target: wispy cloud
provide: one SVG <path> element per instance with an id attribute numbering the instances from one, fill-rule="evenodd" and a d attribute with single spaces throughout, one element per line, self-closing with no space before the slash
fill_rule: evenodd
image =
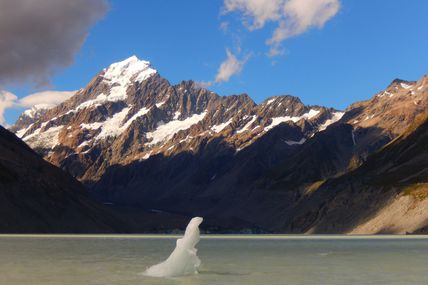
<path id="1" fill-rule="evenodd" d="M 273 34 L 266 42 L 270 46 L 269 56 L 276 56 L 285 54 L 281 44 L 284 40 L 304 33 L 312 28 L 321 28 L 333 17 L 337 14 L 340 9 L 340 0 L 224 0 L 224 4 L 223 13 L 239 12 L 243 14 L 242 20 L 244 25 L 251 31 L 258 29 L 263 28 L 267 22 L 276 22 L 278 25 Z"/>
<path id="2" fill-rule="evenodd" d="M 225 21 L 223 22 L 221 22 L 219 27 L 221 31 L 222 30 L 225 34 L 226 33 L 229 31 L 229 24 L 230 26 L 229 22 Z"/>
<path id="3" fill-rule="evenodd" d="M 0 125 L 7 125 L 4 117 L 4 113 L 6 109 L 13 108 L 30 108 L 36 105 L 43 105 L 49 107 L 54 107 L 58 105 L 68 99 L 76 93 L 76 91 L 45 91 L 34 93 L 20 99 L 15 95 L 7 91 L 0 90 Z"/>
<path id="4" fill-rule="evenodd" d="M 42 104 L 46 104 L 54 106 L 58 105 L 68 99 L 76 93 L 78 91 L 41 91 L 43 92 L 39 92 L 31 94 L 18 100 L 18 106 L 22 107 L 29 108 L 36 105 Z"/>
<path id="5" fill-rule="evenodd" d="M 17 96 L 9 92 L 2 90 L 0 90 L 0 125 L 7 126 L 4 116 L 4 114 L 5 110 L 11 107 L 16 103 L 17 97 Z"/>
<path id="6" fill-rule="evenodd" d="M 20 0 L 0 0 L 0 85 L 27 83 L 38 85 L 46 84 L 51 76 L 59 69 L 69 66 L 73 61 L 74 57 L 81 47 L 91 26 L 101 18 L 108 10 L 107 0 Z"/>
<path id="7" fill-rule="evenodd" d="M 284 4 L 284 0 L 224 0 L 224 6 L 223 13 L 227 13 L 235 11 L 243 12 L 243 23 L 249 30 L 253 30 L 261 28 L 269 21 L 278 21 L 281 17 L 281 8 Z"/>
<path id="8" fill-rule="evenodd" d="M 252 54 L 246 54 L 243 58 L 239 59 L 230 49 L 226 49 L 226 58 L 220 65 L 214 80 L 213 81 L 199 82 L 198 84 L 202 87 L 206 88 L 214 84 L 220 84 L 218 83 L 228 82 L 232 76 L 239 74 L 242 70 L 244 66 L 249 59 Z M 237 48 L 238 54 L 241 52 L 240 48 Z"/>
<path id="9" fill-rule="evenodd" d="M 243 67 L 248 60 L 249 59 L 249 55 L 245 56 L 243 59 L 239 59 L 228 49 L 226 49 L 227 58 L 222 62 L 219 68 L 214 82 L 216 83 L 227 82 L 234 75 L 239 74 L 242 70 Z"/>

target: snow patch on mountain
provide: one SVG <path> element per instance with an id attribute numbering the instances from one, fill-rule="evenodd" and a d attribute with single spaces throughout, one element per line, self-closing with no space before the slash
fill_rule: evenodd
<path id="1" fill-rule="evenodd" d="M 33 119 L 33 118 L 37 118 L 40 113 L 44 111 L 48 110 L 56 106 L 55 104 L 38 104 L 36 105 L 35 105 L 30 109 L 24 111 L 23 114 Z"/>
<path id="2" fill-rule="evenodd" d="M 253 116 L 252 117 L 252 118 L 242 129 L 238 130 L 237 131 L 238 134 L 242 133 L 248 130 L 255 121 L 257 118 L 257 116 L 255 115 Z"/>
<path id="3" fill-rule="evenodd" d="M 89 124 L 80 124 L 81 128 L 92 130 L 101 130 L 99 134 L 97 135 L 96 140 L 100 140 L 109 137 L 114 137 L 120 135 L 126 128 L 123 123 L 124 120 L 130 109 L 130 107 L 126 107 L 119 112 L 115 114 L 110 118 L 105 121 L 101 122 L 97 122 Z"/>
<path id="4" fill-rule="evenodd" d="M 59 133 L 63 128 L 65 126 L 60 126 L 52 127 L 42 132 L 41 133 L 41 128 L 40 128 L 30 135 L 25 137 L 23 140 L 32 146 L 32 148 L 40 148 L 51 149 L 58 145 L 58 137 Z"/>
<path id="5" fill-rule="evenodd" d="M 272 129 L 281 123 L 291 121 L 295 123 L 302 119 L 311 119 L 320 113 L 320 111 L 318 110 L 311 109 L 310 111 L 302 115 L 297 117 L 298 116 L 293 117 L 289 116 L 276 117 L 272 118 L 272 121 L 270 125 L 266 126 L 264 130 L 267 131 L 271 130 Z"/>
<path id="6" fill-rule="evenodd" d="M 324 122 L 324 124 L 323 124 L 319 127 L 319 131 L 323 131 L 324 130 L 329 126 L 334 123 L 335 123 L 341 119 L 345 113 L 343 112 L 334 112 L 332 115 L 332 117 Z"/>
<path id="7" fill-rule="evenodd" d="M 271 104 L 276 101 L 276 98 L 271 98 L 273 99 L 269 99 L 266 103 L 266 107 L 267 106 Z"/>
<path id="8" fill-rule="evenodd" d="M 16 134 L 17 137 L 22 138 L 29 129 L 31 129 L 31 128 L 33 125 L 33 123 L 28 126 L 28 127 L 17 131 Z"/>
<path id="9" fill-rule="evenodd" d="M 407 89 L 411 89 L 412 87 L 412 86 L 405 83 L 402 83 L 400 84 L 402 88 Z"/>
<path id="10" fill-rule="evenodd" d="M 124 125 L 125 129 L 126 128 L 134 121 L 138 118 L 148 113 L 150 109 L 144 107 L 144 108 L 141 109 L 130 118 Z"/>
<path id="11" fill-rule="evenodd" d="M 385 91 L 383 92 L 377 96 L 380 97 L 380 98 L 385 96 L 389 96 L 390 98 L 394 96 L 395 94 L 392 93 L 387 91 Z"/>
<path id="12" fill-rule="evenodd" d="M 170 139 L 173 135 L 182 130 L 185 130 L 198 123 L 203 120 L 207 113 L 207 110 L 199 114 L 196 114 L 183 120 L 174 120 L 167 123 L 158 125 L 157 129 L 152 132 L 146 133 L 146 137 L 153 140 L 147 144 L 149 145 L 154 145 L 165 140 Z"/>
<path id="13" fill-rule="evenodd" d="M 365 119 L 363 120 L 365 121 L 373 119 L 375 116 L 374 114 L 370 115 L 367 115 Z"/>
<path id="14" fill-rule="evenodd" d="M 156 105 L 157 108 L 159 108 L 165 104 L 167 102 L 165 101 L 158 103 Z"/>
<path id="15" fill-rule="evenodd" d="M 102 93 L 96 97 L 96 98 L 92 100 L 88 100 L 77 106 L 77 108 L 66 113 L 74 113 L 80 110 L 85 109 L 89 107 L 95 106 L 99 106 L 103 103 L 109 101 L 109 98 L 103 93 Z"/>
<path id="16" fill-rule="evenodd" d="M 210 129 L 216 133 L 219 133 L 220 132 L 228 126 L 229 126 L 233 119 L 232 117 L 231 120 L 230 118 L 227 122 L 217 125 L 214 126 Z"/>

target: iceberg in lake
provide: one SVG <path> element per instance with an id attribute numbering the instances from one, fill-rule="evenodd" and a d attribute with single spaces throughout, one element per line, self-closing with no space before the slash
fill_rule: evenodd
<path id="1" fill-rule="evenodd" d="M 201 263 L 201 262 L 197 255 L 197 250 L 195 247 L 200 239 L 199 225 L 203 222 L 203 218 L 199 217 L 194 217 L 189 223 L 187 227 L 183 238 L 177 240 L 176 247 L 169 257 L 163 262 L 148 268 L 144 273 L 145 275 L 155 277 L 171 277 L 195 274 Z"/>

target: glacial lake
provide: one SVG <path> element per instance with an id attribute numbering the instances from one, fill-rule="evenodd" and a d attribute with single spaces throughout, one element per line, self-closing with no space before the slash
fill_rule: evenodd
<path id="1" fill-rule="evenodd" d="M 338 284 L 406 284 L 428 284 L 428 238 L 423 236 L 408 236 L 402 237 L 392 236 L 358 237 L 334 236 L 203 236 L 198 246 L 198 255 L 202 261 L 200 273 L 196 275 L 168 279 L 147 277 L 142 274 L 146 268 L 167 258 L 175 246 L 176 236 L 75 236 L 71 235 L 63 236 L 2 235 L 0 239 L 0 284 L 14 285 L 19 284 L 32 285 L 65 284 L 76 285 L 97 284 L 101 285 L 118 284 L 124 285 L 141 284 L 147 285 L 154 284 L 219 284 L 223 285 L 244 284 L 263 284 L 267 285 L 284 284 L 294 285 L 313 284 L 333 285 Z"/>

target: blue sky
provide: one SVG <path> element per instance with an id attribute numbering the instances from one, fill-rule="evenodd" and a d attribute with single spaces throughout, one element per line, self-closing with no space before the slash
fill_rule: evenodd
<path id="1" fill-rule="evenodd" d="M 188 0 L 184 1 L 168 0 L 111 0 L 110 9 L 103 19 L 90 29 L 89 34 L 82 48 L 77 54 L 73 64 L 57 73 L 51 80 L 51 86 L 37 89 L 28 84 L 24 86 L 7 85 L 3 88 L 21 97 L 44 89 L 75 90 L 85 86 L 102 68 L 133 55 L 150 61 L 160 74 L 174 84 L 187 79 L 204 82 L 214 80 L 220 65 L 226 58 L 227 48 L 240 60 L 247 59 L 240 72 L 225 82 L 214 84 L 208 88 L 222 95 L 248 93 L 257 103 L 273 95 L 291 94 L 300 97 L 304 103 L 322 105 L 343 109 L 353 102 L 366 99 L 383 89 L 395 78 L 415 80 L 428 73 L 428 24 L 426 20 L 427 0 L 342 0 L 340 11 L 320 28 L 311 28 L 301 34 L 280 42 L 285 54 L 273 58 L 268 56 L 269 47 L 266 43 L 277 26 L 278 22 L 267 22 L 262 28 L 252 31 L 244 25 L 242 11 L 236 11 L 225 14 L 221 13 L 225 1 L 217 0 Z M 13 123 L 23 109 L 15 108 L 6 110 L 5 116 L 8 123 Z M 225 22 L 229 23 L 227 31 L 219 27 Z"/>

